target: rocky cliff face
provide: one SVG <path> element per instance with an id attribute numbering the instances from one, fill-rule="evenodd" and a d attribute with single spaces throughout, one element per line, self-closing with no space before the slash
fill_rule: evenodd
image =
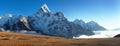
<path id="1" fill-rule="evenodd" d="M 26 30 L 31 30 L 26 18 L 27 17 L 25 17 L 21 15 L 17 16 L 15 16 L 10 18 L 5 24 L 4 22 L 4 29 L 13 31 L 17 32 L 15 31 Z"/>

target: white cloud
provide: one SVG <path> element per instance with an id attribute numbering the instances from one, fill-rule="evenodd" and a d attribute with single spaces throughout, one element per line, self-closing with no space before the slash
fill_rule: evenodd
<path id="1" fill-rule="evenodd" d="M 95 35 L 88 36 L 86 35 L 81 35 L 78 37 L 72 37 L 77 39 L 82 38 L 111 38 L 118 34 L 120 34 L 120 31 L 94 31 Z"/>

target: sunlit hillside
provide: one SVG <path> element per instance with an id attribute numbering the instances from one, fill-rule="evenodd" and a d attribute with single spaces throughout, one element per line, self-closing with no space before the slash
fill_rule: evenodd
<path id="1" fill-rule="evenodd" d="M 120 44 L 120 38 L 102 38 L 88 39 L 69 39 L 56 37 L 48 36 L 39 35 L 25 34 L 21 34 L 6 32 L 0 32 L 0 46 L 120 46 L 119 42 Z"/>

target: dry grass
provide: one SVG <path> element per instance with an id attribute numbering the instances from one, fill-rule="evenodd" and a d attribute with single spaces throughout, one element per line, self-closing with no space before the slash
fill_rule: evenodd
<path id="1" fill-rule="evenodd" d="M 25 34 L 10 33 L 8 32 L 0 32 L 0 46 L 120 46 L 120 38 L 103 38 L 89 39 L 68 39 L 56 37 L 54 37 L 39 35 Z"/>

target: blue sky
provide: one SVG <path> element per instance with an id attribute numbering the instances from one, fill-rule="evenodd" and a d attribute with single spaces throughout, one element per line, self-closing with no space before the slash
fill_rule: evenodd
<path id="1" fill-rule="evenodd" d="M 118 0 L 0 0 L 0 15 L 2 15 L 10 13 L 14 15 L 17 15 L 22 14 L 27 16 L 30 15 L 34 14 L 44 3 L 46 3 L 52 12 L 60 11 L 64 13 L 64 14 L 68 19 L 68 20 L 72 21 L 76 19 L 81 19 L 85 21 L 85 22 L 94 21 L 95 21 L 102 26 L 108 29 L 119 28 L 120 28 L 120 20 L 119 22 L 120 18 L 120 1 Z"/>

